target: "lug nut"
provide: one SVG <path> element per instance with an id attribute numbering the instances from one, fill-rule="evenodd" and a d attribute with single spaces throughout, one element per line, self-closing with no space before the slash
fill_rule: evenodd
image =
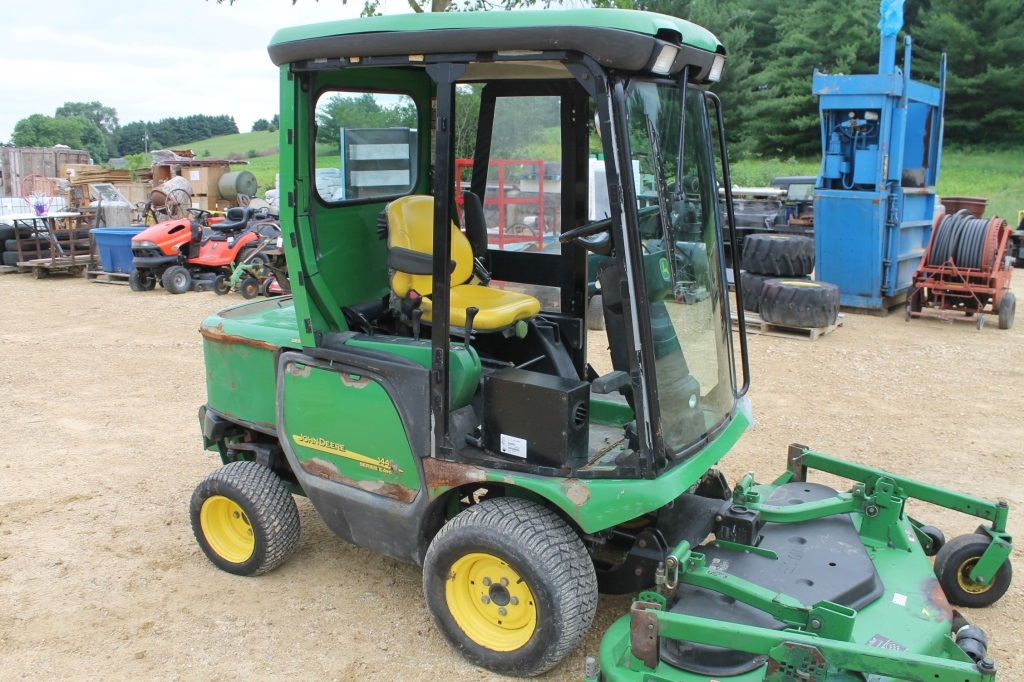
<path id="1" fill-rule="evenodd" d="M 517 597 L 513 596 L 510 599 L 510 604 L 514 606 L 518 605 L 519 601 Z"/>
<path id="2" fill-rule="evenodd" d="M 501 586 L 506 587 L 508 586 L 509 582 L 507 578 L 503 577 L 502 577 L 499 582 Z"/>
<path id="3" fill-rule="evenodd" d="M 507 610 L 503 607 L 499 607 L 498 612 L 499 616 L 506 616 L 507 614 Z"/>
<path id="4" fill-rule="evenodd" d="M 483 578 L 482 582 L 484 586 L 489 586 L 493 583 L 489 577 L 484 577 L 486 578 Z"/>
<path id="5" fill-rule="evenodd" d="M 481 599 L 482 603 L 486 605 L 490 603 L 490 599 L 487 595 L 483 595 Z"/>

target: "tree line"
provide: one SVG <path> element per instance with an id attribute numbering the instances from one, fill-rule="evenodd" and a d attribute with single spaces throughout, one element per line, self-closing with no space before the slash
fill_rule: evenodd
<path id="1" fill-rule="evenodd" d="M 722 98 L 731 150 L 736 154 L 772 157 L 811 156 L 821 153 L 818 126 L 818 101 L 810 92 L 813 69 L 832 74 L 869 74 L 878 72 L 879 34 L 879 0 L 852 0 L 840 3 L 824 0 L 637 0 L 638 8 L 678 16 L 708 28 L 717 35 L 727 50 L 728 59 L 722 82 L 712 88 Z M 940 55 L 948 54 L 948 67 L 944 140 L 957 146 L 1019 144 L 1024 137 L 1024 71 L 1024 4 L 1019 0 L 907 0 L 904 12 L 904 27 L 898 38 L 897 62 L 902 66 L 904 37 L 912 36 L 912 78 L 937 85 Z"/>
<path id="2" fill-rule="evenodd" d="M 212 137 L 239 133 L 233 117 L 225 115 L 216 116 L 200 115 L 162 119 L 156 122 L 136 121 L 120 126 L 116 109 L 95 102 L 67 102 L 56 110 L 53 116 L 35 114 L 16 122 L 10 143 L 17 146 L 48 146 L 63 144 L 73 148 L 88 151 L 95 162 L 102 163 L 113 157 L 124 156 L 154 149 L 166 148 Z"/>

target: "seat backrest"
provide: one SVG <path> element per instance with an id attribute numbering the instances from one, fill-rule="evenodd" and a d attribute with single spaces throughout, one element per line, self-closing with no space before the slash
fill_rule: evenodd
<path id="1" fill-rule="evenodd" d="M 426 195 L 410 195 L 391 202 L 386 208 L 388 227 L 388 250 L 396 247 L 428 255 L 433 254 L 434 197 Z M 471 278 L 473 269 L 473 253 L 468 239 L 453 223 L 451 227 L 451 259 L 456 263 L 450 278 L 450 285 L 455 286 L 465 283 Z M 390 280 L 391 290 L 404 299 L 412 289 L 425 296 L 432 294 L 432 275 L 407 272 L 392 268 Z"/>
<path id="2" fill-rule="evenodd" d="M 488 248 L 488 239 L 485 216 L 482 202 L 479 196 L 467 189 L 463 194 L 465 233 L 471 244 L 474 258 L 483 258 Z"/>
<path id="3" fill-rule="evenodd" d="M 228 209 L 224 220 L 218 223 L 209 224 L 210 228 L 217 231 L 223 232 L 239 230 L 245 228 L 252 217 L 253 209 L 246 207 L 232 207 Z"/>

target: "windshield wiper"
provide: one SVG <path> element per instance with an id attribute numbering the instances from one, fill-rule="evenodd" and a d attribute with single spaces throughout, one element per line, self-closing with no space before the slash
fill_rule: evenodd
<path id="1" fill-rule="evenodd" d="M 649 114 L 645 114 L 645 119 L 652 160 L 655 182 L 655 188 L 663 232 L 665 239 L 665 248 L 673 293 L 675 293 L 679 280 L 677 271 L 675 254 L 676 242 L 670 208 L 673 197 L 669 194 L 660 144 L 660 137 L 653 121 Z"/>

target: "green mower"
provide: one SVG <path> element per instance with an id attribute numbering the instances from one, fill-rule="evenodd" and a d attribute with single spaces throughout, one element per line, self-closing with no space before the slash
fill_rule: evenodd
<path id="1" fill-rule="evenodd" d="M 572 652 L 593 622 L 598 593 L 638 595 L 631 611 L 609 629 L 585 676 L 605 680 L 990 680 L 995 671 L 983 632 L 965 622 L 949 605 L 984 606 L 1000 599 L 1010 583 L 1007 508 L 792 446 L 785 475 L 765 486 L 747 477 L 731 486 L 715 467 L 751 423 L 743 314 L 734 350 L 722 242 L 725 220 L 718 207 L 718 187 L 730 188 L 720 102 L 702 87 L 721 78 L 726 52 L 710 32 L 679 19 L 635 11 L 570 11 L 450 13 L 377 17 L 280 30 L 268 48 L 281 80 L 281 222 L 292 295 L 248 302 L 213 315 L 202 324 L 209 396 L 199 415 L 205 443 L 224 463 L 197 487 L 189 507 L 196 539 L 215 566 L 237 575 L 258 575 L 284 563 L 298 542 L 299 522 L 293 495 L 305 495 L 329 529 L 345 540 L 423 567 L 425 601 L 439 632 L 469 662 L 506 675 L 541 675 Z M 904 503 L 913 498 L 982 518 L 978 533 L 944 542 L 941 532 L 907 516 Z M 544 216 L 543 231 L 526 246 L 504 238 L 505 224 L 522 203 Z M 588 283 L 599 281 L 603 336 L 588 339 Z M 806 480 L 811 469 L 850 479 L 845 493 Z"/>

